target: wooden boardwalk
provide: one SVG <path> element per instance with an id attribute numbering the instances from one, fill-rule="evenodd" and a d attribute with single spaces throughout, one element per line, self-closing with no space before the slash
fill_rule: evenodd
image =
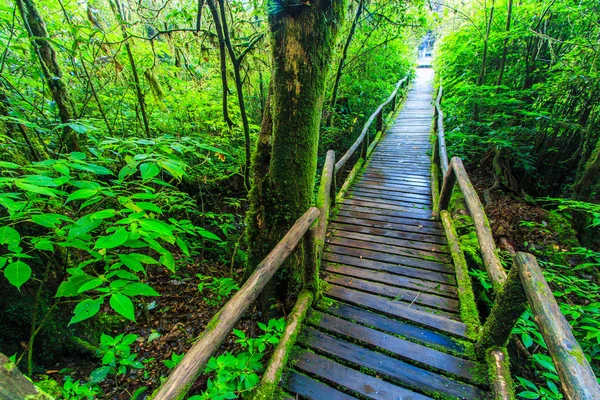
<path id="1" fill-rule="evenodd" d="M 486 371 L 473 360 L 472 344 L 466 337 L 466 325 L 461 322 L 455 274 L 442 225 L 431 218 L 430 139 L 433 108 L 431 104 L 433 70 L 420 68 L 407 100 L 394 125 L 374 151 L 363 173 L 356 181 L 330 223 L 323 258 L 322 270 L 326 272 L 325 298 L 313 307 L 305 321 L 283 381 L 284 390 L 294 398 L 323 399 L 328 400 L 358 398 L 385 399 L 412 399 L 447 398 L 482 399 L 490 397 L 486 383 L 476 379 L 477 372 L 485 377 Z"/>

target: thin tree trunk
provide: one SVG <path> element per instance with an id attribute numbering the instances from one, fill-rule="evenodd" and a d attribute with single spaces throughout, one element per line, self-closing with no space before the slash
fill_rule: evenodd
<path id="1" fill-rule="evenodd" d="M 207 4 L 212 15 L 219 44 L 220 68 L 221 72 L 222 90 L 222 103 L 223 117 L 230 130 L 233 126 L 233 123 L 229 115 L 228 108 L 228 92 L 229 92 L 227 80 L 226 55 L 226 48 L 224 36 L 219 14 L 216 6 L 213 0 L 207 0 Z"/>
<path id="2" fill-rule="evenodd" d="M 64 124 L 71 122 L 76 114 L 74 104 L 70 97 L 62 77 L 62 73 L 56 57 L 56 53 L 48 40 L 48 35 L 44 21 L 35 6 L 33 0 L 15 0 L 17 6 L 21 14 L 26 29 L 32 41 L 34 50 L 40 62 L 41 69 L 54 101 L 58 109 L 60 121 Z M 62 131 L 62 135 L 60 139 L 59 152 L 64 146 L 68 152 L 80 150 L 77 134 L 69 126 L 65 126 Z"/>
<path id="3" fill-rule="evenodd" d="M 271 81 L 272 93 L 270 100 L 272 123 L 262 129 L 272 129 L 271 152 L 269 158 L 258 153 L 253 166 L 255 173 L 255 186 L 250 194 L 251 207 L 247 217 L 250 259 L 248 267 L 253 268 L 275 245 L 292 225 L 312 204 L 317 156 L 317 150 L 326 76 L 329 67 L 338 29 L 346 8 L 343 2 L 332 2 L 328 0 L 316 0 L 310 4 L 273 10 L 269 18 L 271 34 L 273 72 Z M 280 299 L 290 299 L 301 290 L 304 280 L 303 261 L 304 253 L 301 248 L 286 262 L 285 280 L 279 284 L 274 282 Z M 256 171 L 268 170 L 262 178 Z M 265 146 L 259 141 L 259 149 Z"/>
<path id="4" fill-rule="evenodd" d="M 331 113 L 327 125 L 330 126 L 333 124 L 334 117 L 334 110 L 336 103 L 337 99 L 337 95 L 347 56 L 348 50 L 354 36 L 358 22 L 362 13 L 364 4 L 364 0 L 360 0 L 350 29 L 344 45 L 341 57 L 339 61 L 334 84 L 329 104 L 329 108 Z"/>
<path id="5" fill-rule="evenodd" d="M 488 45 L 492 24 L 494 12 L 494 4 L 492 1 L 492 7 L 491 5 L 489 20 L 487 24 L 486 35 L 484 41 L 484 48 L 483 52 L 482 63 L 479 75 L 477 81 L 477 86 L 481 86 L 485 84 L 486 70 L 487 59 L 488 51 Z"/>
<path id="6" fill-rule="evenodd" d="M 509 0 L 508 4 L 506 26 L 506 30 L 505 28 L 506 36 L 503 42 L 503 50 L 499 68 L 499 73 L 496 84 L 497 86 L 501 85 L 505 68 L 506 61 L 508 50 L 509 32 L 510 34 L 512 14 L 513 0 Z"/>
<path id="7" fill-rule="evenodd" d="M 125 48 L 128 55 L 128 59 L 132 70 L 136 92 L 142 118 L 143 126 L 146 136 L 150 138 L 150 127 L 146 109 L 145 99 L 141 89 L 140 81 L 135 61 L 129 41 L 129 35 L 126 28 L 124 15 L 119 0 L 111 0 L 111 6 L 121 28 L 124 41 Z"/>

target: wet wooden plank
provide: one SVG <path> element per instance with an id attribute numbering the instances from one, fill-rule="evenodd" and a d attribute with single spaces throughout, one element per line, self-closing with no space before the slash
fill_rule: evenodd
<path id="1" fill-rule="evenodd" d="M 456 299 L 458 298 L 458 292 L 456 287 L 452 285 L 448 285 L 437 282 L 433 282 L 415 278 L 406 277 L 399 275 L 367 269 L 363 268 L 328 262 L 324 262 L 323 266 L 325 270 L 332 273 L 341 274 L 353 277 L 386 284 L 388 285 L 401 287 L 414 290 L 421 292 L 435 294 Z"/>
<path id="2" fill-rule="evenodd" d="M 413 240 L 394 237 L 390 237 L 390 235 L 381 235 L 371 232 L 366 233 L 362 232 L 357 232 L 350 226 L 333 222 L 330 226 L 330 236 L 344 237 L 346 238 L 395 246 L 419 250 L 423 251 L 422 255 L 435 257 L 435 255 L 429 255 L 428 252 L 444 254 L 449 254 L 448 247 L 443 245 L 423 242 Z M 449 258 L 443 262 L 450 262 L 452 258 Z"/>
<path id="3" fill-rule="evenodd" d="M 430 398 L 392 384 L 344 366 L 326 358 L 305 350 L 299 353 L 295 368 L 321 377 L 336 384 L 347 388 L 369 398 L 381 400 L 396 400 L 400 399 L 423 400 Z"/>
<path id="4" fill-rule="evenodd" d="M 327 296 L 331 297 L 338 300 L 357 305 L 410 321 L 414 323 L 453 335 L 466 338 L 466 326 L 464 323 L 446 318 L 435 314 L 409 308 L 405 304 L 378 296 L 350 289 L 335 285 L 329 285 L 325 292 Z"/>
<path id="5" fill-rule="evenodd" d="M 391 334 L 399 335 L 408 339 L 414 341 L 449 352 L 461 353 L 465 351 L 465 347 L 460 342 L 447 336 L 434 331 L 395 319 L 386 316 L 344 303 L 334 301 L 333 304 L 324 309 L 328 314 L 332 314 L 341 318 L 372 327 Z"/>
<path id="6" fill-rule="evenodd" d="M 364 257 L 358 256 L 354 256 L 342 253 L 337 253 L 326 250 L 323 254 L 323 260 L 331 262 L 379 271 L 383 271 L 397 275 L 422 279 L 428 281 L 437 282 L 452 285 L 456 285 L 456 280 L 452 272 L 443 273 L 425 270 L 397 264 L 368 259 L 366 254 Z M 333 250 L 340 250 L 338 247 Z M 341 248 L 342 252 L 345 249 Z"/>
<path id="7" fill-rule="evenodd" d="M 391 204 L 381 203 L 369 201 L 365 201 L 358 199 L 351 198 L 347 198 L 343 204 L 348 205 L 363 207 L 367 207 L 377 209 L 381 209 L 402 212 L 414 218 L 424 219 L 429 220 L 432 218 L 432 210 L 424 210 L 417 205 L 409 206 L 403 206 Z"/>
<path id="8" fill-rule="evenodd" d="M 337 390 L 323 383 L 313 379 L 307 376 L 294 371 L 289 371 L 287 380 L 284 385 L 284 387 L 300 396 L 307 397 L 313 400 L 352 400 L 357 398 L 352 396 L 351 396 Z"/>
<path id="9" fill-rule="evenodd" d="M 363 187 L 355 185 L 351 189 L 350 194 L 365 195 L 373 196 L 373 195 L 388 199 L 408 202 L 416 204 L 422 204 L 430 206 L 432 205 L 432 200 L 431 196 L 425 195 L 420 195 L 412 193 L 407 193 L 390 190 L 386 190 L 385 188 Z"/>
<path id="10" fill-rule="evenodd" d="M 374 184 L 373 182 L 365 181 L 358 181 L 353 184 L 353 188 L 355 187 L 368 189 L 373 190 L 381 190 L 392 193 L 398 193 L 411 194 L 416 195 L 413 197 L 417 197 L 431 202 L 431 195 L 429 194 L 416 193 L 406 188 L 398 187 L 383 187 L 382 185 Z"/>
<path id="11" fill-rule="evenodd" d="M 437 253 L 431 253 L 419 250 L 396 246 L 364 241 L 359 239 L 350 239 L 345 237 L 331 236 L 325 239 L 327 244 L 343 246 L 350 248 L 366 250 L 389 254 L 415 258 L 412 260 L 401 260 L 407 265 L 425 269 L 444 272 L 450 272 L 452 267 L 448 267 L 452 259 L 449 255 Z"/>
<path id="12" fill-rule="evenodd" d="M 312 328 L 307 327 L 300 341 L 313 349 L 361 366 L 373 370 L 382 375 L 424 392 L 436 392 L 447 396 L 471 400 L 476 399 L 487 399 L 490 394 L 474 386 L 454 380 L 423 368 L 418 367 L 385 355 L 339 339 Z"/>
<path id="13" fill-rule="evenodd" d="M 469 380 L 473 380 L 476 363 L 470 360 L 465 359 L 433 349 L 429 347 L 416 343 L 364 326 L 356 324 L 334 316 L 317 311 L 314 311 L 311 321 L 319 321 L 314 324 L 320 328 L 325 329 L 338 335 L 342 335 L 378 348 L 382 349 L 405 359 L 411 360 L 425 365 L 457 376 Z"/>
<path id="14" fill-rule="evenodd" d="M 424 195 L 431 195 L 431 189 L 427 187 L 410 185 L 408 184 L 399 183 L 383 182 L 375 180 L 367 179 L 359 179 L 356 183 L 367 184 L 373 186 L 377 186 L 384 187 L 390 190 L 409 191 L 409 192 Z"/>
<path id="15" fill-rule="evenodd" d="M 363 213 L 367 213 L 404 219 L 403 223 L 407 225 L 411 224 L 413 225 L 426 227 L 441 228 L 440 222 L 433 220 L 431 216 L 428 217 L 411 214 L 410 212 L 397 211 L 357 205 L 341 203 L 340 209 L 346 211 Z"/>
<path id="16" fill-rule="evenodd" d="M 432 312 L 450 319 L 460 321 L 458 314 L 459 308 L 457 300 L 451 299 L 422 292 L 384 284 L 369 281 L 350 276 L 335 274 L 327 274 L 325 281 L 329 283 L 377 295 L 401 302 L 406 303 L 409 308 L 428 312 Z M 439 284 L 434 282 L 425 287 L 432 288 Z"/>
<path id="17" fill-rule="evenodd" d="M 418 210 L 426 210 L 431 212 L 431 206 L 428 204 L 423 204 L 398 200 L 393 200 L 382 198 L 376 195 L 365 195 L 362 193 L 351 191 L 346 197 L 347 199 L 352 200 L 366 201 L 368 202 L 398 206 Z"/>
<path id="18" fill-rule="evenodd" d="M 403 226 L 380 222 L 340 216 L 335 218 L 330 224 L 330 229 L 335 229 L 347 231 L 374 235 L 399 239 L 405 239 L 406 241 L 415 242 L 416 248 L 421 248 L 425 250 L 429 249 L 432 244 L 445 246 L 447 242 L 444 237 L 417 233 L 402 230 Z"/>

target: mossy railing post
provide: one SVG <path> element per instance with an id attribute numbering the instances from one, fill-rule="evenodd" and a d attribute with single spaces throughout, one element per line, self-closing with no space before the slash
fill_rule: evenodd
<path id="1" fill-rule="evenodd" d="M 440 164 L 443 174 L 447 174 L 446 173 L 449 167 L 449 163 L 447 154 L 443 121 L 443 112 L 441 109 L 441 101 L 443 92 L 443 88 L 441 85 L 439 91 L 436 101 L 435 108 L 436 126 L 436 130 L 438 138 L 438 147 L 440 160 Z"/>
<path id="2" fill-rule="evenodd" d="M 380 112 L 377 114 L 376 125 L 376 133 L 378 132 L 382 132 L 383 128 L 383 109 L 384 111 L 383 107 Z"/>
<path id="3" fill-rule="evenodd" d="M 316 207 L 311 207 L 296 222 L 283 238 L 259 265 L 240 289 L 220 310 L 208 323 L 206 328 L 189 351 L 171 373 L 153 398 L 155 400 L 169 400 L 178 399 L 185 395 L 202 369 L 239 320 L 243 314 L 258 297 L 266 285 L 303 238 L 320 213 Z"/>
<path id="4" fill-rule="evenodd" d="M 482 334 L 476 345 L 476 353 L 483 359 L 487 350 L 492 347 L 504 347 L 507 343 L 513 328 L 520 317 L 527 308 L 527 303 L 517 268 L 513 267 L 510 271 L 504 284 L 500 290 L 496 293 L 495 302 L 489 315 L 484 325 Z"/>
<path id="5" fill-rule="evenodd" d="M 518 252 L 514 258 L 514 263 L 521 279 L 524 291 L 531 308 L 534 319 L 543 337 L 558 373 L 563 391 L 567 399 L 587 400 L 600 399 L 600 386 L 579 344 L 574 337 L 570 326 L 561 312 L 554 296 L 544 277 L 535 257 L 528 253 Z"/>

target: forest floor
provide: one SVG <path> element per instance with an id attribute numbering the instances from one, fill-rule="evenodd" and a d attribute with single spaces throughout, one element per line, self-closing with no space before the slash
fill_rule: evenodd
<path id="1" fill-rule="evenodd" d="M 206 291 L 199 293 L 198 285 L 201 280 L 195 276 L 198 272 L 210 270 L 210 277 L 226 277 L 230 274 L 229 267 L 212 264 L 208 266 L 198 263 L 179 270 L 176 278 L 167 270 L 158 271 L 149 277 L 149 284 L 159 292 L 162 296 L 149 299 L 147 316 L 140 312 L 137 316 L 137 323 L 119 327 L 105 333 L 114 337 L 122 333 L 138 335 L 137 339 L 131 346 L 132 354 L 137 354 L 137 360 L 145 364 L 143 369 L 129 369 L 127 375 L 109 375 L 100 385 L 108 399 L 144 399 L 160 386 L 161 377 L 167 377 L 172 369 L 167 367 L 163 361 L 170 360 L 173 354 L 181 355 L 187 352 L 193 344 L 194 339 L 200 335 L 209 321 L 228 299 L 206 301 L 205 297 L 212 295 Z M 85 381 L 89 379 L 90 373 L 101 365 L 99 360 L 71 358 L 58 363 L 46 372 L 46 376 L 62 384 L 64 378 L 68 375 L 77 380 Z M 255 334 L 257 318 L 261 316 L 254 304 L 235 327 L 251 336 Z M 241 346 L 234 341 L 238 338 L 231 334 L 224 342 L 216 354 L 221 354 L 227 351 L 238 352 Z M 201 375 L 190 390 L 189 395 L 199 394 L 206 389 L 208 375 Z M 243 271 L 235 271 L 234 276 L 241 276 Z"/>

